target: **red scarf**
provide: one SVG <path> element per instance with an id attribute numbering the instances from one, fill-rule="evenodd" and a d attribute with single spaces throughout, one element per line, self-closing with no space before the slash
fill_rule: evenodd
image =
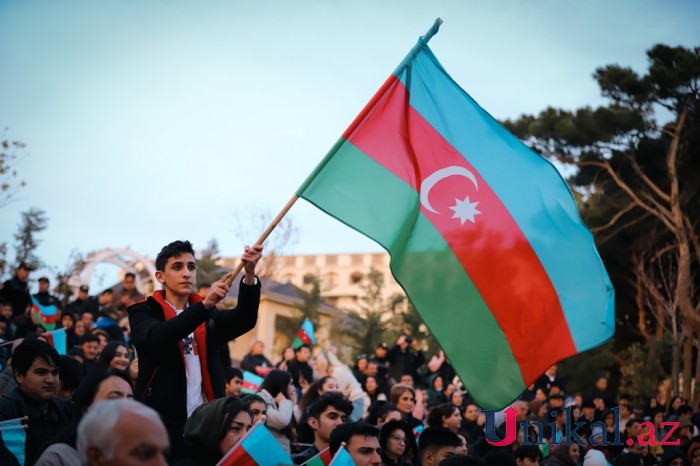
<path id="1" fill-rule="evenodd" d="M 206 320 L 196 328 L 194 333 L 194 337 L 197 347 L 197 351 L 200 363 L 203 387 L 207 401 L 211 401 L 215 399 L 214 394 L 213 387 L 208 369 L 206 335 Z M 177 316 L 172 305 L 165 301 L 164 296 L 162 291 L 159 290 L 154 292 L 152 296 L 162 307 L 166 320 L 169 320 Z M 188 303 L 193 304 L 203 301 L 202 297 L 193 293 L 188 296 Z M 183 343 L 181 339 L 178 343 L 180 351 L 184 361 Z"/>

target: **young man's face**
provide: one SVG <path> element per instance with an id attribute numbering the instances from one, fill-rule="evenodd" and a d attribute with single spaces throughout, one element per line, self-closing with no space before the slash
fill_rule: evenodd
<path id="1" fill-rule="evenodd" d="M 126 291 L 130 291 L 134 289 L 135 287 L 135 278 L 130 276 L 126 276 L 123 282 L 123 289 Z"/>
<path id="2" fill-rule="evenodd" d="M 437 448 L 430 448 L 426 450 L 423 454 L 423 460 L 422 464 L 425 466 L 437 466 L 445 459 L 451 456 L 458 454 L 459 446 L 445 446 Z"/>
<path id="3" fill-rule="evenodd" d="M 39 284 L 39 292 L 47 292 L 49 288 L 49 282 L 47 281 L 40 281 Z"/>
<path id="4" fill-rule="evenodd" d="M 346 446 L 346 449 L 353 460 L 356 466 L 377 466 L 381 465 L 380 448 L 378 437 L 354 435 L 349 440 Z"/>
<path id="5" fill-rule="evenodd" d="M 233 396 L 240 397 L 242 394 L 242 379 L 237 376 L 233 376 L 226 386 L 226 396 Z"/>
<path id="6" fill-rule="evenodd" d="M 7 326 L 6 322 L 0 322 L 0 337 L 4 337 L 5 333 L 6 333 L 6 326 Z"/>
<path id="7" fill-rule="evenodd" d="M 331 405 L 320 415 L 318 419 L 314 418 L 309 418 L 309 424 L 318 439 L 325 443 L 329 443 L 331 433 L 335 427 L 345 422 L 347 418 L 346 414 L 335 407 Z"/>
<path id="8" fill-rule="evenodd" d="M 58 385 L 58 368 L 46 360 L 42 357 L 36 357 L 26 374 L 22 375 L 15 372 L 15 378 L 22 392 L 31 400 L 37 403 L 46 403 L 55 395 Z"/>
<path id="9" fill-rule="evenodd" d="M 12 307 L 9 305 L 0 305 L 0 315 L 2 315 L 9 319 L 12 317 Z"/>
<path id="10" fill-rule="evenodd" d="M 183 297 L 193 292 L 196 279 L 196 264 L 193 255 L 189 253 L 183 253 L 177 256 L 170 257 L 166 263 L 164 271 L 156 271 L 156 277 L 160 283 L 162 283 L 166 291 L 166 295 L 170 294 Z"/>
<path id="11" fill-rule="evenodd" d="M 99 343 L 94 341 L 90 341 L 82 344 L 81 347 L 86 359 L 91 360 L 95 359 L 99 352 Z"/>
<path id="12" fill-rule="evenodd" d="M 81 319 L 86 328 L 92 328 L 93 318 L 92 313 L 86 312 L 82 315 Z"/>
<path id="13" fill-rule="evenodd" d="M 539 466 L 539 458 L 530 458 L 526 457 L 522 459 L 516 458 L 516 462 L 517 466 Z"/>

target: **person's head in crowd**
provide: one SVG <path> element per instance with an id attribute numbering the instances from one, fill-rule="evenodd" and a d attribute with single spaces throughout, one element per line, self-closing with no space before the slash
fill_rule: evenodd
<path id="1" fill-rule="evenodd" d="M 687 404 L 684 404 L 679 407 L 677 412 L 677 416 L 679 423 L 684 424 L 689 423 L 693 413 L 693 410 L 691 406 Z"/>
<path id="2" fill-rule="evenodd" d="M 563 395 L 559 394 L 552 394 L 550 391 L 550 395 L 548 398 L 548 405 L 552 408 L 557 408 L 555 409 L 563 408 L 565 403 L 565 399 Z"/>
<path id="3" fill-rule="evenodd" d="M 428 415 L 427 422 L 430 427 L 444 428 L 456 433 L 459 429 L 461 421 L 460 409 L 451 403 L 442 403 L 442 404 L 435 406 Z"/>
<path id="4" fill-rule="evenodd" d="M 656 408 L 651 411 L 651 420 L 653 424 L 657 427 L 659 427 L 661 423 L 665 420 L 665 414 L 663 408 L 659 407 L 660 408 Z"/>
<path id="5" fill-rule="evenodd" d="M 56 396 L 66 399 L 70 399 L 73 395 L 82 381 L 83 375 L 83 367 L 81 363 L 74 358 L 67 355 L 61 355 L 60 358 L 59 371 L 60 375 L 59 380 L 59 384 L 56 392 Z"/>
<path id="6" fill-rule="evenodd" d="M 529 408 L 530 402 L 523 400 L 517 400 L 510 405 L 517 410 L 516 419 L 518 422 L 526 420 L 529 412 Z"/>
<path id="7" fill-rule="evenodd" d="M 593 402 L 595 406 L 596 411 L 601 412 L 605 411 L 606 407 L 605 399 L 600 396 L 596 396 L 593 398 Z"/>
<path id="8" fill-rule="evenodd" d="M 573 441 L 570 445 L 561 444 L 554 447 L 551 454 L 560 464 L 562 466 L 576 466 L 579 461 L 581 452 L 579 444 Z"/>
<path id="9" fill-rule="evenodd" d="M 22 394 L 33 404 L 40 406 L 46 406 L 58 390 L 60 358 L 55 348 L 42 339 L 36 338 L 26 338 L 14 350 L 12 358 L 12 368 L 15 380 Z"/>
<path id="10" fill-rule="evenodd" d="M 282 353 L 282 361 L 284 361 L 288 362 L 294 359 L 295 357 L 295 350 L 293 347 L 289 346 L 290 347 L 285 347 Z"/>
<path id="11" fill-rule="evenodd" d="M 74 347 L 69 349 L 68 348 L 66 355 L 74 359 L 80 363 L 81 365 L 84 364 L 85 359 L 84 354 L 81 348 L 77 346 Z"/>
<path id="12" fill-rule="evenodd" d="M 330 438 L 330 451 L 333 456 L 340 448 L 342 443 L 345 442 L 345 448 L 354 462 L 356 466 L 379 466 L 381 463 L 379 439 L 379 428 L 362 422 L 339 424 L 332 432 Z"/>
<path id="13" fill-rule="evenodd" d="M 302 363 L 306 363 L 309 361 L 311 354 L 311 350 L 309 345 L 304 344 L 295 349 L 295 358 L 298 362 Z"/>
<path id="14" fill-rule="evenodd" d="M 96 336 L 97 336 L 99 340 L 98 351 L 100 353 L 103 351 L 109 341 L 109 335 L 105 330 L 101 329 L 96 329 L 91 332 L 91 333 Z"/>
<path id="15" fill-rule="evenodd" d="M 0 315 L 0 338 L 4 338 L 7 330 L 8 321 L 6 317 L 4 315 Z"/>
<path id="16" fill-rule="evenodd" d="M 368 356 L 363 353 L 356 356 L 355 360 L 354 369 L 360 372 L 360 373 L 364 373 L 367 367 L 368 361 Z"/>
<path id="17" fill-rule="evenodd" d="M 390 400 L 393 405 L 396 406 L 403 416 L 411 414 L 416 402 L 415 391 L 412 386 L 404 384 L 396 384 L 391 387 L 390 394 Z"/>
<path id="18" fill-rule="evenodd" d="M 89 285 L 84 284 L 79 287 L 78 292 L 78 299 L 82 301 L 85 301 L 89 296 Z"/>
<path id="19" fill-rule="evenodd" d="M 696 438 L 689 446 L 687 455 L 689 460 L 690 460 L 691 466 L 700 466 L 700 439 Z"/>
<path id="20" fill-rule="evenodd" d="M 107 343 L 103 350 L 99 354 L 97 365 L 106 368 L 111 367 L 123 371 L 127 370 L 129 363 L 129 354 L 127 348 L 123 343 L 116 341 L 112 341 Z"/>
<path id="21" fill-rule="evenodd" d="M 466 421 L 476 423 L 479 415 L 479 408 L 476 403 L 469 401 L 471 402 L 467 402 L 463 411 L 463 416 Z"/>
<path id="22" fill-rule="evenodd" d="M 334 377 L 330 376 L 324 376 L 319 379 L 317 389 L 319 395 L 329 392 L 340 392 L 340 387 L 338 381 Z"/>
<path id="23" fill-rule="evenodd" d="M 596 384 L 596 388 L 597 390 L 602 392 L 607 390 L 608 385 L 608 381 L 607 377 L 603 376 L 602 376 L 597 379 Z"/>
<path id="24" fill-rule="evenodd" d="M 605 455 L 601 450 L 591 449 L 586 452 L 583 462 L 583 466 L 608 466 L 608 462 Z"/>
<path id="25" fill-rule="evenodd" d="M 517 466 L 513 454 L 509 451 L 504 449 L 498 448 L 487 451 L 483 457 L 483 459 L 487 466 Z"/>
<path id="26" fill-rule="evenodd" d="M 250 354 L 253 355 L 262 355 L 264 352 L 265 347 L 263 342 L 259 340 L 256 340 L 252 345 L 250 350 Z"/>
<path id="27" fill-rule="evenodd" d="M 64 311 L 61 315 L 61 327 L 67 329 L 73 328 L 75 324 L 76 319 L 74 314 L 72 312 L 68 311 Z"/>
<path id="28" fill-rule="evenodd" d="M 0 297 L 0 315 L 4 316 L 8 321 L 12 318 L 12 307 L 10 303 L 4 298 Z"/>
<path id="29" fill-rule="evenodd" d="M 111 305 L 113 298 L 113 289 L 109 288 L 103 291 L 103 292 L 99 294 L 98 298 L 98 302 L 100 306 L 107 306 Z"/>
<path id="30" fill-rule="evenodd" d="M 444 384 L 443 392 L 442 392 L 445 397 L 447 400 L 451 400 L 452 394 L 456 389 L 456 385 L 450 382 L 446 384 Z"/>
<path id="31" fill-rule="evenodd" d="M 563 391 L 561 387 L 558 383 L 554 382 L 550 385 L 549 394 L 550 396 L 555 395 L 563 395 Z"/>
<path id="32" fill-rule="evenodd" d="M 595 408 L 596 410 L 595 404 L 591 401 L 593 400 L 587 400 L 582 403 L 582 415 L 586 420 L 591 421 L 594 419 L 595 415 Z"/>
<path id="33" fill-rule="evenodd" d="M 20 262 L 15 271 L 15 275 L 20 281 L 25 282 L 28 280 L 29 273 L 35 269 L 28 263 L 24 262 Z"/>
<path id="34" fill-rule="evenodd" d="M 604 423 L 605 423 L 607 427 L 614 427 L 615 423 L 615 412 L 611 410 L 606 410 L 603 414 L 602 419 Z"/>
<path id="35" fill-rule="evenodd" d="M 383 359 L 386 357 L 388 350 L 388 346 L 386 343 L 382 342 L 375 348 L 375 357 L 379 359 Z"/>
<path id="36" fill-rule="evenodd" d="M 237 444 L 253 425 L 253 415 L 248 409 L 246 403 L 234 397 L 224 397 L 197 407 L 185 424 L 184 433 L 185 443 L 201 465 L 214 465 L 232 448 Z"/>
<path id="37" fill-rule="evenodd" d="M 664 447 L 663 453 L 661 457 L 660 466 L 690 466 L 690 462 L 687 457 L 683 452 L 683 450 L 677 447 L 668 445 Z"/>
<path id="38" fill-rule="evenodd" d="M 434 374 L 430 380 L 429 385 L 430 383 L 430 389 L 438 393 L 442 392 L 444 387 L 444 383 L 443 379 L 438 373 Z"/>
<path id="39" fill-rule="evenodd" d="M 39 293 L 45 293 L 49 292 L 50 282 L 48 278 L 44 276 L 45 277 L 40 277 L 38 280 L 38 289 Z"/>
<path id="40" fill-rule="evenodd" d="M 367 366 L 364 372 L 366 376 L 377 376 L 379 369 L 378 363 L 375 359 L 370 359 L 367 364 Z"/>
<path id="41" fill-rule="evenodd" d="M 94 323 L 93 321 L 93 317 L 92 313 L 88 312 L 84 312 L 81 317 L 81 320 L 84 325 L 86 331 L 91 331 Z"/>
<path id="42" fill-rule="evenodd" d="M 535 391 L 534 401 L 538 401 L 542 402 L 546 400 L 548 395 L 542 387 L 538 387 Z"/>
<path id="43" fill-rule="evenodd" d="M 86 328 L 84 323 L 81 318 L 81 320 L 76 320 L 73 327 L 73 331 L 75 335 L 79 338 L 83 336 L 86 332 Z"/>
<path id="44" fill-rule="evenodd" d="M 619 404 L 619 410 L 621 419 L 627 419 L 631 417 L 633 413 L 633 409 L 629 403 L 624 402 Z M 692 410 L 691 408 L 691 412 L 692 414 Z"/>
<path id="45" fill-rule="evenodd" d="M 630 438 L 636 439 L 640 433 L 639 428 L 640 424 L 640 420 L 636 419 L 630 419 L 625 425 L 625 437 Z"/>
<path id="46" fill-rule="evenodd" d="M 379 386 L 376 377 L 367 375 L 362 385 L 365 392 L 371 395 L 375 394 L 379 390 Z"/>
<path id="47" fill-rule="evenodd" d="M 263 398 L 258 395 L 254 394 L 246 394 L 242 399 L 246 406 L 253 416 L 253 424 L 260 422 L 265 423 L 267 416 L 267 406 Z"/>
<path id="48" fill-rule="evenodd" d="M 353 405 L 341 393 L 335 392 L 330 392 L 322 395 L 312 402 L 307 409 L 307 423 L 314 434 L 314 444 L 321 451 L 329 445 L 331 432 L 339 425 L 345 423 L 348 417 L 353 412 Z"/>
<path id="49" fill-rule="evenodd" d="M 104 401 L 96 404 L 80 422 L 77 434 L 77 450 L 88 466 L 125 466 L 134 465 L 163 466 L 167 465 L 166 458 L 169 452 L 169 440 L 167 432 L 157 412 L 151 408 L 132 400 L 120 399 Z"/>
<path id="50" fill-rule="evenodd" d="M 542 453 L 538 445 L 520 445 L 515 449 L 514 455 L 517 466 L 538 466 L 542 458 Z"/>
<path id="51" fill-rule="evenodd" d="M 82 415 L 89 410 L 94 403 L 106 400 L 122 398 L 133 398 L 133 392 L 130 378 L 126 372 L 111 368 L 95 367 L 84 378 L 75 392 L 73 396 L 74 405 L 78 416 Z"/>
<path id="52" fill-rule="evenodd" d="M 458 453 L 461 443 L 459 437 L 454 433 L 446 429 L 429 427 L 422 431 L 419 438 L 418 444 L 421 461 L 422 466 L 438 466 L 442 460 Z"/>
<path id="53" fill-rule="evenodd" d="M 243 373 L 239 368 L 234 368 L 228 366 L 224 368 L 224 375 L 226 384 L 225 389 L 225 394 L 228 396 L 232 396 L 241 397 L 243 392 L 242 393 Z"/>
<path id="54" fill-rule="evenodd" d="M 405 374 L 401 375 L 399 383 L 413 387 L 414 387 L 414 380 L 413 375 L 409 374 Z"/>
<path id="55" fill-rule="evenodd" d="M 459 390 L 455 390 L 452 394 L 450 399 L 453 405 L 459 409 L 461 409 L 462 406 L 464 401 L 464 397 L 463 393 Z"/>
<path id="56" fill-rule="evenodd" d="M 670 410 L 675 411 L 679 409 L 682 404 L 685 404 L 685 400 L 682 397 L 678 396 L 674 396 L 671 401 L 670 406 Z"/>
<path id="57" fill-rule="evenodd" d="M 291 393 L 295 391 L 291 375 L 289 372 L 278 370 L 271 370 L 265 377 L 259 388 L 259 392 L 265 390 L 274 398 L 281 393 L 288 399 L 291 399 Z"/>
<path id="58" fill-rule="evenodd" d="M 401 414 L 396 407 L 386 400 L 377 400 L 376 402 L 371 404 L 367 414 L 364 420 L 368 424 L 380 426 L 390 420 L 399 420 L 402 418 Z"/>
<path id="59" fill-rule="evenodd" d="M 136 278 L 134 273 L 128 272 L 124 275 L 123 286 L 124 291 L 130 292 L 135 289 L 135 284 Z"/>
<path id="60" fill-rule="evenodd" d="M 468 434 L 462 431 L 458 431 L 457 434 L 461 442 L 461 444 L 458 450 L 458 454 L 463 455 L 468 455 L 469 453 L 469 449 Z"/>
<path id="61" fill-rule="evenodd" d="M 419 456 L 414 434 L 411 428 L 404 421 L 390 421 L 381 426 L 379 441 L 382 459 L 385 464 L 415 464 Z"/>
<path id="62" fill-rule="evenodd" d="M 88 332 L 86 332 L 80 339 L 80 348 L 82 349 L 84 356 L 87 361 L 95 360 L 99 353 L 99 344 L 100 340 L 98 336 Z"/>

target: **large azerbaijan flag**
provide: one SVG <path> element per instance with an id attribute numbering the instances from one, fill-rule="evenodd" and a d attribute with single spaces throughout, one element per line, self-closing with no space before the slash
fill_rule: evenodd
<path id="1" fill-rule="evenodd" d="M 499 409 L 512 401 L 553 363 L 603 343 L 614 333 L 614 292 L 591 235 L 580 218 L 574 198 L 556 168 L 507 131 L 452 80 L 426 44 L 439 26 L 437 21 L 429 33 L 422 37 L 296 193 L 317 207 L 379 243 L 390 253 L 392 272 L 480 407 Z"/>

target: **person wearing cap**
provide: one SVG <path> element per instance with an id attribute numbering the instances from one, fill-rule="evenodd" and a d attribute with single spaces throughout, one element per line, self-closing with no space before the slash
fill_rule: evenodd
<path id="1" fill-rule="evenodd" d="M 89 286 L 85 284 L 79 286 L 78 297 L 65 308 L 69 311 L 76 317 L 81 316 L 85 312 L 90 312 L 95 316 L 97 312 L 96 303 L 89 295 Z"/>
<path id="2" fill-rule="evenodd" d="M 59 315 L 62 310 L 62 305 L 60 301 L 56 296 L 52 295 L 49 291 L 50 286 L 50 282 L 47 277 L 43 276 L 38 279 L 39 289 L 37 293 L 33 295 L 37 302 L 43 306 L 54 306 L 59 310 Z"/>
<path id="3" fill-rule="evenodd" d="M 25 315 L 30 306 L 31 300 L 28 283 L 29 273 L 34 269 L 28 264 L 22 261 L 16 269 L 15 274 L 12 278 L 4 282 L 0 292 L 5 299 L 9 302 L 12 307 L 12 318 Z"/>

